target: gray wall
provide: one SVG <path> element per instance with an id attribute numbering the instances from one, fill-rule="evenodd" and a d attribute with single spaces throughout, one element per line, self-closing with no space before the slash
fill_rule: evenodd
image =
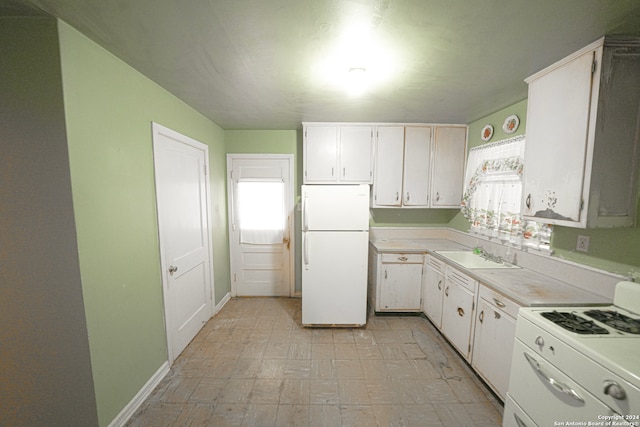
<path id="1" fill-rule="evenodd" d="M 56 20 L 42 17 L 20 18 L 0 17 L 0 424 L 15 426 L 92 426 L 98 423 L 80 275 L 71 190 Z"/>

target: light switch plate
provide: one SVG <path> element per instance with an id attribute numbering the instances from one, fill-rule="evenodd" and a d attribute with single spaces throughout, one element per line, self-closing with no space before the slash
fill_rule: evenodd
<path id="1" fill-rule="evenodd" d="M 579 235 L 577 239 L 577 241 L 576 250 L 584 252 L 588 252 L 590 239 L 589 236 L 585 236 Z"/>

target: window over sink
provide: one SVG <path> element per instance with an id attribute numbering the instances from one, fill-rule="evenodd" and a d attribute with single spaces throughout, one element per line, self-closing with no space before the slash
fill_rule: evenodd
<path id="1" fill-rule="evenodd" d="M 461 211 L 470 223 L 470 232 L 497 239 L 506 244 L 518 247 L 522 246 L 545 250 L 549 250 L 552 226 L 524 220 L 521 213 L 522 195 L 522 176 L 524 165 L 525 135 L 511 138 L 472 148 L 469 153 L 465 175 L 465 184 Z"/>

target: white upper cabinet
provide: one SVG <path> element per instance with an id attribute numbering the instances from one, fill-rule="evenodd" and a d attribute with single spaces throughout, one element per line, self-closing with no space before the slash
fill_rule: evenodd
<path id="1" fill-rule="evenodd" d="M 369 125 L 365 125 L 347 126 L 343 125 L 340 129 L 339 160 L 339 167 L 340 171 L 339 181 L 353 183 L 371 183 L 373 178 L 373 126 Z"/>
<path id="2" fill-rule="evenodd" d="M 428 190 L 429 186 L 431 127 L 403 126 L 378 126 L 376 132 L 376 153 L 375 174 L 372 203 L 372 207 L 428 207 Z"/>
<path id="3" fill-rule="evenodd" d="M 339 127 L 330 125 L 324 126 L 315 126 L 305 126 L 304 133 L 304 182 L 333 182 L 337 181 L 336 169 L 337 165 L 338 147 Z"/>
<path id="4" fill-rule="evenodd" d="M 372 169 L 373 161 L 373 125 L 304 123 L 304 184 L 354 184 L 371 183 L 373 175 Z"/>
<path id="5" fill-rule="evenodd" d="M 430 164 L 431 138 L 431 127 L 406 126 L 405 131 L 404 158 L 403 185 L 403 205 L 407 207 L 428 207 L 428 201 L 429 178 L 431 170 Z"/>
<path id="6" fill-rule="evenodd" d="M 433 147 L 433 161 L 431 192 L 431 207 L 438 208 L 460 208 L 463 190 L 464 172 L 467 142 L 467 126 L 436 126 Z"/>
<path id="7" fill-rule="evenodd" d="M 523 196 L 523 213 L 526 219 L 572 227 L 613 227 L 634 225 L 636 203 L 640 125 L 640 42 L 636 40 L 612 40 L 607 38 L 598 41 L 528 78 L 529 89 Z"/>
<path id="8" fill-rule="evenodd" d="M 406 208 L 460 208 L 466 151 L 467 126 L 429 125 L 378 125 L 376 129 L 376 150 L 375 173 L 372 202 L 372 207 L 377 208 L 401 207 Z"/>
<path id="9" fill-rule="evenodd" d="M 375 172 L 372 203 L 373 207 L 399 207 L 402 205 L 403 177 L 402 173 L 404 158 L 404 126 L 379 126 L 376 131 L 376 149 Z"/>

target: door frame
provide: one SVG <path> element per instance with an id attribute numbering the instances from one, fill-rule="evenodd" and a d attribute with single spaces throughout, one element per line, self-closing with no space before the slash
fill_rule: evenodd
<path id="1" fill-rule="evenodd" d="M 295 163 L 293 154 L 255 154 L 227 153 L 227 194 L 228 216 L 228 230 L 231 283 L 231 297 L 237 297 L 236 281 L 233 276 L 236 265 L 233 249 L 233 217 L 234 213 L 233 186 L 232 176 L 231 176 L 233 160 L 237 159 L 241 160 L 243 159 L 286 160 L 289 164 L 289 187 L 288 196 L 285 201 L 287 212 L 288 210 L 289 244 L 289 297 L 295 296 L 295 214 L 294 210 L 295 204 L 295 184 L 294 179 L 295 175 L 294 171 Z"/>
<path id="2" fill-rule="evenodd" d="M 215 312 L 215 287 L 213 257 L 213 245 L 211 231 L 212 220 L 211 219 L 211 189 L 210 180 L 209 153 L 208 146 L 198 141 L 152 121 L 152 137 L 154 170 L 156 206 L 160 263 L 163 295 L 163 314 L 165 326 L 167 345 L 168 362 L 171 366 L 176 357 L 175 350 L 172 345 L 173 340 L 172 331 L 169 322 L 170 305 L 168 287 L 168 271 L 169 267 L 166 260 L 166 243 L 163 239 L 162 225 L 160 219 L 158 200 L 158 170 L 156 163 L 158 146 L 156 142 L 158 137 L 162 134 L 166 135 L 172 139 L 179 141 L 178 143 L 186 145 L 204 152 L 205 172 L 205 195 L 206 201 L 205 205 L 207 211 L 205 216 L 207 231 L 207 244 L 209 255 L 209 270 L 208 297 L 210 300 L 210 319 Z"/>

